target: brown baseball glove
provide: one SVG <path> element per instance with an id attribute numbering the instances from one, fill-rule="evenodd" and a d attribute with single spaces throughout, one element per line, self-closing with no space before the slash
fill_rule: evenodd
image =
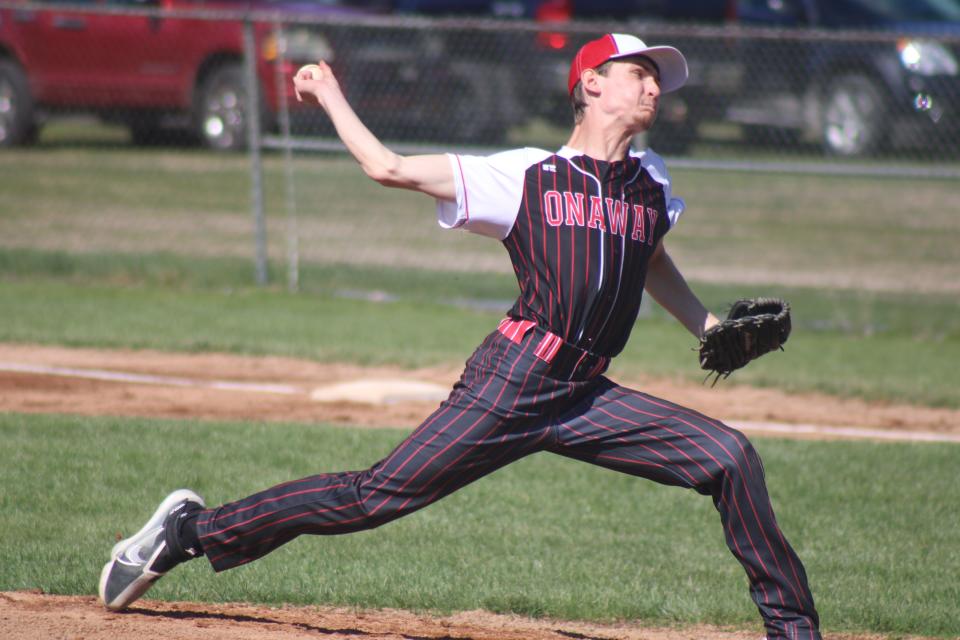
<path id="1" fill-rule="evenodd" d="M 773 298 L 738 299 L 732 306 L 726 319 L 706 330 L 700 341 L 699 356 L 701 368 L 716 374 L 715 382 L 721 377 L 725 378 L 751 361 L 771 351 L 780 349 L 787 340 L 791 330 L 790 307 L 786 301 Z"/>

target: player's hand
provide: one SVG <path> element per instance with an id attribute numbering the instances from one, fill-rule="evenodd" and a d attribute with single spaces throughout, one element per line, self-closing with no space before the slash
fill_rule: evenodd
<path id="1" fill-rule="evenodd" d="M 719 318 L 714 315 L 713 313 L 708 311 L 699 335 L 702 339 L 703 334 L 714 326 L 718 325 L 720 322 Z"/>
<path id="2" fill-rule="evenodd" d="M 322 60 L 315 64 L 305 65 L 298 70 L 293 79 L 295 92 L 298 101 L 302 101 L 304 95 L 313 95 L 321 106 L 326 107 L 326 97 L 330 91 L 340 93 L 340 87 L 329 65 Z"/>

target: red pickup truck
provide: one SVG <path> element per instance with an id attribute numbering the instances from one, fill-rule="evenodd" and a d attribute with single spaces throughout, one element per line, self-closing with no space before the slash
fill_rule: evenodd
<path id="1" fill-rule="evenodd" d="M 301 16 L 322 13 L 370 13 L 378 10 L 372 1 L 315 0 L 311 2 L 256 0 L 87 0 L 86 6 L 107 9 L 113 13 L 94 13 L 82 9 L 80 4 L 63 4 L 55 0 L 40 0 L 0 10 L 0 146 L 24 145 L 35 139 L 44 119 L 62 112 L 93 113 L 130 127 L 134 142 L 156 141 L 170 129 L 186 131 L 210 148 L 237 149 L 245 145 L 246 92 L 244 88 L 243 21 L 223 13 L 222 19 L 198 19 L 184 16 L 185 11 L 234 12 L 251 10 Z M 271 23 L 255 23 L 256 73 L 260 83 L 261 113 L 266 127 L 274 126 L 279 103 L 276 58 L 279 50 Z M 300 24 L 287 30 L 285 64 L 279 71 L 283 79 L 290 78 L 301 63 L 335 58 L 332 30 Z M 282 82 L 290 106 L 297 107 L 290 82 Z"/>

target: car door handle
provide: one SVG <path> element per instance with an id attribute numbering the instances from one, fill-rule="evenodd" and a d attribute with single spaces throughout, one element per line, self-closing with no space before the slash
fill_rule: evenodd
<path id="1" fill-rule="evenodd" d="M 87 23 L 85 19 L 79 17 L 63 16 L 58 15 L 53 17 L 52 22 L 52 26 L 55 28 L 69 30 L 85 30 L 87 26 Z"/>

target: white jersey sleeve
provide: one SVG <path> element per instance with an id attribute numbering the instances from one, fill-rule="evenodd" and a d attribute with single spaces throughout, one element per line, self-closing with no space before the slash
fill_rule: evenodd
<path id="1" fill-rule="evenodd" d="M 671 228 L 676 224 L 685 209 L 684 199 L 673 196 L 671 179 L 662 158 L 650 149 L 638 152 L 631 152 L 631 155 L 639 158 L 642 165 L 653 179 L 663 185 L 667 214 Z"/>
<path id="2" fill-rule="evenodd" d="M 489 156 L 477 156 L 448 154 L 456 185 L 456 201 L 437 200 L 437 215 L 440 226 L 449 229 L 461 227 L 472 232 L 502 240 L 508 236 L 514 224 L 520 208 L 526 172 L 531 165 L 551 155 L 548 151 L 530 148 L 524 148 L 499 153 Z"/>

